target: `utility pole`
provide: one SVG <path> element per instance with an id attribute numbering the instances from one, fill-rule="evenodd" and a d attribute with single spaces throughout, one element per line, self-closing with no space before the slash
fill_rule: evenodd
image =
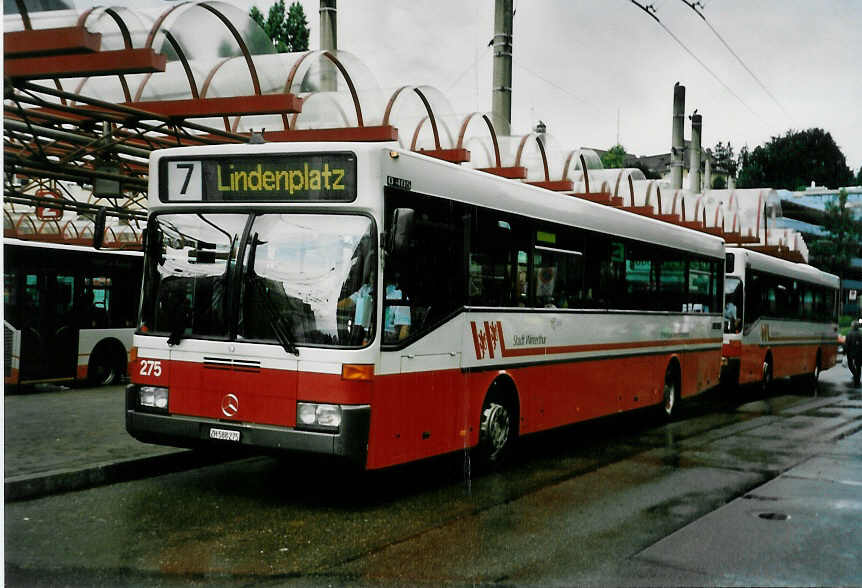
<path id="1" fill-rule="evenodd" d="M 495 0 L 495 7 L 494 36 L 492 41 L 494 50 L 493 59 L 492 116 L 498 135 L 506 136 L 511 134 L 512 55 L 513 7 L 513 0 Z"/>
<path id="2" fill-rule="evenodd" d="M 701 175 L 700 171 L 701 163 L 701 147 L 702 125 L 702 116 L 697 113 L 697 108 L 691 116 L 692 126 L 690 152 L 690 167 L 689 174 L 691 191 L 695 193 L 701 193 Z"/>
<path id="3" fill-rule="evenodd" d="M 320 32 L 320 50 L 333 52 L 337 52 L 337 0 L 319 0 Z M 325 91 L 337 91 L 337 77 L 335 65 L 328 59 L 324 57 L 321 61 L 320 90 Z"/>
<path id="4" fill-rule="evenodd" d="M 671 163 L 670 162 L 671 176 L 671 185 L 673 189 L 682 189 L 683 168 L 684 136 L 685 86 L 680 85 L 678 81 L 674 87 L 672 130 Z"/>

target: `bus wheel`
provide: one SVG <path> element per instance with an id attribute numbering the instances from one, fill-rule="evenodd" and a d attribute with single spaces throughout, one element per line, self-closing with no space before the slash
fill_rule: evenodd
<path id="1" fill-rule="evenodd" d="M 103 345 L 96 348 L 91 356 L 88 368 L 88 384 L 95 386 L 102 386 L 115 384 L 119 383 L 125 372 L 125 353 L 120 350 L 108 345 Z"/>
<path id="2" fill-rule="evenodd" d="M 510 451 L 516 436 L 517 413 L 512 407 L 512 403 L 501 396 L 488 394 L 481 412 L 479 442 L 476 453 L 477 461 L 480 466 L 493 467 L 497 466 L 503 462 Z"/>
<path id="3" fill-rule="evenodd" d="M 678 379 L 675 371 L 672 365 L 666 369 L 663 391 L 662 410 L 662 416 L 668 420 L 672 418 L 677 403 L 679 399 L 679 388 Z"/>
<path id="4" fill-rule="evenodd" d="M 818 349 L 813 372 L 809 375 L 810 381 L 810 385 L 813 390 L 817 390 L 818 387 L 820 374 L 822 370 L 822 366 L 821 351 Z"/>
<path id="5" fill-rule="evenodd" d="M 773 377 L 772 359 L 771 355 L 767 355 L 763 363 L 762 370 L 761 391 L 765 396 L 770 390 L 772 385 Z"/>

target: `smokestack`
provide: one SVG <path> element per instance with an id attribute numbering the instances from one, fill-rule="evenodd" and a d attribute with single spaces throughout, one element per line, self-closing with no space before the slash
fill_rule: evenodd
<path id="1" fill-rule="evenodd" d="M 697 108 L 691 116 L 692 126 L 690 152 L 690 168 L 689 172 L 690 182 L 690 189 L 696 193 L 701 193 L 701 176 L 700 172 L 701 160 L 701 144 L 702 116 L 697 113 Z"/>
<path id="2" fill-rule="evenodd" d="M 680 85 L 678 81 L 674 87 L 673 113 L 672 124 L 671 169 L 671 185 L 673 189 L 682 189 L 683 168 L 684 136 L 685 87 Z"/>
<path id="3" fill-rule="evenodd" d="M 337 0 L 319 0 L 320 32 L 320 50 L 337 52 Z M 320 91 L 337 91 L 337 77 L 335 65 L 329 59 L 323 58 L 320 63 L 321 67 Z"/>
<path id="4" fill-rule="evenodd" d="M 492 117 L 498 135 L 511 135 L 512 53 L 513 5 L 513 0 L 495 0 L 495 14 L 493 46 L 494 50 L 493 62 Z"/>
<path id="5" fill-rule="evenodd" d="M 705 168 L 704 175 L 703 190 L 704 192 L 711 189 L 711 160 L 709 155 L 707 154 L 704 164 Z"/>

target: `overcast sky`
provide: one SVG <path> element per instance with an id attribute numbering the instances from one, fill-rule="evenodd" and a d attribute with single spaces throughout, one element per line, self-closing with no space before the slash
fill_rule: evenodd
<path id="1" fill-rule="evenodd" d="M 562 146 L 608 148 L 616 142 L 619 114 L 619 139 L 629 152 L 644 156 L 670 150 L 673 84 L 678 81 L 686 86 L 686 112 L 696 109 L 703 115 L 703 144 L 710 147 L 719 141 L 730 141 L 737 152 L 746 143 L 752 148 L 790 129 L 821 127 L 831 133 L 855 174 L 862 165 L 862 64 L 862 0 L 704 0 L 703 15 L 756 77 L 751 76 L 703 20 L 681 0 L 653 0 L 660 20 L 710 71 L 698 62 L 656 22 L 628 0 L 515 0 L 512 134 L 527 133 L 540 118 Z M 338 5 L 338 48 L 353 53 L 369 66 L 384 90 L 406 84 L 429 84 L 443 91 L 450 99 L 456 112 L 490 111 L 491 66 L 494 0 L 339 0 Z M 318 48 L 318 0 L 302 0 L 311 28 L 311 48 Z M 235 5 L 257 5 L 265 13 L 272 1 L 231 0 Z"/>

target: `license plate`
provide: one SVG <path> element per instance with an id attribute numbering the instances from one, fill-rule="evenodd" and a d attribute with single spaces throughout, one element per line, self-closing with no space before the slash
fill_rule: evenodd
<path id="1" fill-rule="evenodd" d="M 223 440 L 237 442 L 240 440 L 240 431 L 211 428 L 209 435 L 211 439 Z"/>

